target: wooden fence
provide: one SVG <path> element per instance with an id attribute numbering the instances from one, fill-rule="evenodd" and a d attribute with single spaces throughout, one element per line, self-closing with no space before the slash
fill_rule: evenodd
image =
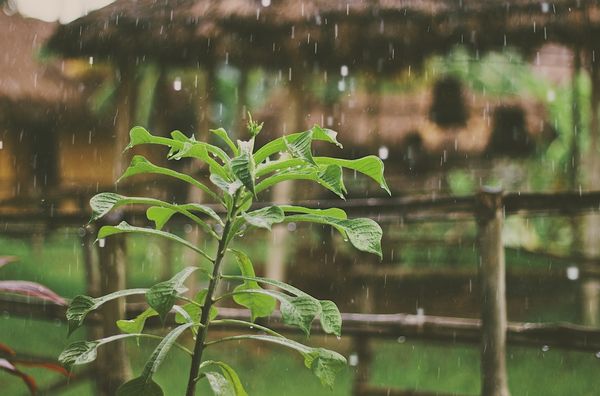
<path id="1" fill-rule="evenodd" d="M 475 220 L 478 226 L 479 272 L 481 295 L 481 320 L 400 314 L 391 315 L 343 314 L 345 334 L 354 338 L 359 361 L 354 384 L 355 396 L 376 395 L 425 395 L 429 393 L 376 388 L 370 387 L 368 372 L 370 360 L 369 339 L 406 337 L 455 343 L 479 343 L 481 351 L 482 396 L 504 396 L 509 394 L 506 369 L 506 343 L 534 346 L 546 345 L 550 347 L 597 352 L 600 348 L 600 330 L 571 324 L 508 323 L 506 312 L 506 274 L 502 230 L 505 216 L 517 214 L 552 214 L 572 215 L 600 210 L 600 192 L 543 194 L 505 194 L 500 191 L 485 190 L 474 196 L 351 200 L 343 202 L 313 201 L 295 203 L 304 206 L 324 208 L 335 206 L 345 209 L 350 216 L 368 216 L 377 220 L 412 221 L 426 221 L 468 219 Z M 0 213 L 0 223 L 6 224 L 5 233 L 10 224 L 29 224 L 41 229 L 65 226 L 80 226 L 90 217 L 86 212 L 64 213 L 45 207 L 27 211 Z M 0 301 L 0 309 L 14 315 L 21 315 L 52 319 L 63 318 L 62 308 L 5 298 Z M 587 266 L 589 274 L 597 274 L 597 258 L 582 258 L 581 262 Z M 248 317 L 244 311 L 223 308 L 220 313 L 226 317 Z M 282 331 L 292 331 L 281 324 L 275 316 L 271 325 Z M 134 221 L 141 213 L 129 211 L 121 215 Z M 129 305 L 129 314 L 134 315 L 141 308 Z"/>

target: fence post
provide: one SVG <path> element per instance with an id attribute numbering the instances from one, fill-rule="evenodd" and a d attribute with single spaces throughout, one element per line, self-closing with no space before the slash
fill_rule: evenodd
<path id="1" fill-rule="evenodd" d="M 502 235 L 503 221 L 503 202 L 501 190 L 484 189 L 478 194 L 477 213 L 479 252 L 479 272 L 481 292 L 481 318 L 482 322 L 481 335 L 481 396 L 509 396 L 506 366 L 506 333 L 507 323 L 505 281 L 505 259 Z"/>

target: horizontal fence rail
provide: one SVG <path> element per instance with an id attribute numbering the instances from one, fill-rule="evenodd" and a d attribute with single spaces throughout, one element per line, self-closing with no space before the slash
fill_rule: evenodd
<path id="1" fill-rule="evenodd" d="M 481 320 L 475 319 L 406 314 L 378 314 L 342 313 L 343 324 L 343 336 L 400 340 L 423 340 L 467 344 L 478 344 L 481 339 Z M 565 323 L 533 323 L 509 322 L 507 329 L 508 344 L 538 348 L 550 348 L 574 350 L 597 353 L 600 349 L 600 329 Z M 10 298 L 6 296 L 0 298 L 0 312 L 5 312 L 14 317 L 66 322 L 65 307 L 29 300 Z M 267 324 L 274 330 L 285 333 L 302 334 L 298 329 L 282 324 L 279 312 L 275 312 L 268 320 L 258 321 L 258 323 Z M 235 308 L 219 307 L 219 318 L 247 320 L 250 315 L 248 310 Z M 131 303 L 127 305 L 127 318 L 134 317 L 142 313 L 146 308 L 145 304 Z M 212 325 L 215 329 L 228 330 L 245 328 L 235 324 L 225 323 Z M 99 313 L 91 313 L 87 320 L 91 324 L 97 324 L 101 319 Z M 319 324 L 315 322 L 312 327 L 312 334 L 326 335 Z M 157 320 L 149 319 L 148 326 L 160 327 L 161 323 Z"/>

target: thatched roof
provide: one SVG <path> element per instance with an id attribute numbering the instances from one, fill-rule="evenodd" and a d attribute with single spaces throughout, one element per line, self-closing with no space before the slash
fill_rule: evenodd
<path id="1" fill-rule="evenodd" d="M 445 51 L 459 43 L 481 51 L 513 45 L 527 52 L 549 41 L 590 47 L 597 45 L 593 39 L 600 31 L 600 6 L 598 0 L 556 0 L 549 2 L 534 0 L 315 0 L 295 1 L 273 0 L 178 0 L 168 1 L 146 0 L 118 0 L 112 4 L 60 28 L 48 46 L 67 56 L 95 56 L 146 59 L 150 57 L 169 63 L 202 63 L 225 61 L 246 66 L 254 65 L 276 68 L 301 66 L 311 71 L 315 66 L 337 68 L 343 64 L 359 69 L 378 71 L 393 71 L 408 65 L 417 66 L 426 56 Z"/>
<path id="2" fill-rule="evenodd" d="M 58 25 L 34 19 L 25 18 L 17 14 L 10 16 L 0 10 L 0 47 L 2 51 L 0 58 L 0 112 L 13 119 L 17 118 L 28 122 L 37 119 L 45 119 L 58 112 L 64 113 L 66 107 L 73 106 L 80 110 L 81 87 L 79 83 L 69 80 L 62 75 L 61 68 L 62 62 L 40 60 L 40 50 L 45 41 L 52 35 Z"/>

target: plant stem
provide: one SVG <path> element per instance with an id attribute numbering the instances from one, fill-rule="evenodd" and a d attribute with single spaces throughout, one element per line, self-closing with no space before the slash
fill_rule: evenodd
<path id="1" fill-rule="evenodd" d="M 213 296 L 220 277 L 220 269 L 227 247 L 232 224 L 236 214 L 235 206 L 238 200 L 234 198 L 233 212 L 228 217 L 226 221 L 221 239 L 219 241 L 216 258 L 215 258 L 212 277 L 209 284 L 205 301 L 200 320 L 200 328 L 196 338 L 192 359 L 186 392 L 186 396 L 195 396 L 195 390 L 201 362 L 202 362 L 202 355 L 205 348 L 205 341 L 208 330 L 208 323 L 210 319 L 210 312 L 211 308 L 214 303 Z"/>

